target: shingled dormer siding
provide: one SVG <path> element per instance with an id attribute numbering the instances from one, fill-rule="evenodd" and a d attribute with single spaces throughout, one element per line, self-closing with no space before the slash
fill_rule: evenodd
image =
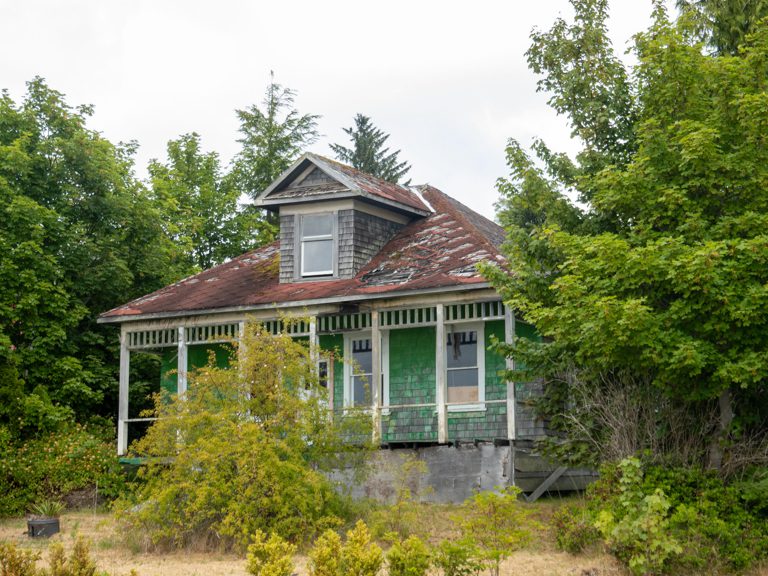
<path id="1" fill-rule="evenodd" d="M 392 219 L 384 217 L 386 213 L 379 215 L 353 208 L 351 201 L 348 208 L 334 209 L 334 265 L 335 275 L 328 277 L 312 277 L 302 278 L 300 256 L 300 229 L 301 215 L 313 212 L 305 205 L 300 213 L 280 213 L 280 284 L 305 280 L 321 280 L 325 278 L 343 279 L 354 277 L 360 269 L 372 259 L 396 233 L 408 223 L 403 218 L 392 215 Z M 317 203 L 316 208 L 317 213 L 327 212 L 328 208 L 324 207 L 323 203 Z"/>
<path id="2" fill-rule="evenodd" d="M 379 252 L 383 247 L 404 225 L 381 217 L 357 210 L 341 210 L 338 214 L 339 244 L 339 278 L 351 278 Z"/>

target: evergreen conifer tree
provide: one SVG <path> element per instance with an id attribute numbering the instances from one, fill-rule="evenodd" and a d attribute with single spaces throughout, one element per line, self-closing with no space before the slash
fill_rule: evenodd
<path id="1" fill-rule="evenodd" d="M 390 136 L 373 125 L 369 117 L 358 113 L 354 119 L 354 127 L 344 128 L 344 132 L 350 136 L 353 146 L 349 148 L 339 144 L 330 145 L 338 160 L 349 164 L 357 169 L 377 177 L 397 184 L 400 179 L 406 175 L 410 168 L 407 162 L 400 162 L 398 158 L 400 150 L 390 153 L 385 144 Z"/>

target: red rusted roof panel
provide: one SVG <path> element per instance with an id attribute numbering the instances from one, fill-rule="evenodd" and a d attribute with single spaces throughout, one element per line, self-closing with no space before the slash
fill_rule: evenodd
<path id="1" fill-rule="evenodd" d="M 151 314 L 200 311 L 315 300 L 356 295 L 376 296 L 394 292 L 478 284 L 486 281 L 476 271 L 475 264 L 485 261 L 504 263 L 498 248 L 505 235 L 500 227 L 432 187 L 421 187 L 421 194 L 434 209 L 433 215 L 415 221 L 404 228 L 352 279 L 307 281 L 279 284 L 279 243 L 273 243 L 242 255 L 226 263 L 190 277 L 102 314 L 104 318 L 126 317 Z"/>

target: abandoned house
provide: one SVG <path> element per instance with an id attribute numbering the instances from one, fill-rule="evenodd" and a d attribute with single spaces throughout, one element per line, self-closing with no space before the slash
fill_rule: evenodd
<path id="1" fill-rule="evenodd" d="M 427 461 L 434 500 L 461 500 L 475 491 L 514 483 L 535 494 L 549 488 L 570 489 L 583 486 L 583 477 L 530 455 L 532 442 L 543 434 L 543 424 L 536 421 L 529 401 L 533 392 L 525 385 L 506 382 L 503 371 L 514 363 L 488 348 L 493 337 L 507 341 L 517 337 L 536 337 L 535 332 L 508 308 L 475 267 L 480 262 L 504 263 L 499 249 L 505 234 L 497 225 L 431 186 L 406 187 L 386 182 L 315 154 L 305 154 L 260 195 L 259 205 L 279 215 L 279 240 L 102 314 L 99 322 L 119 324 L 121 344 L 117 451 L 126 454 L 130 425 L 143 421 L 129 406 L 129 366 L 132 353 L 151 351 L 161 355 L 161 385 L 172 391 L 186 391 L 188 372 L 207 363 L 211 348 L 223 362 L 222 344 L 237 338 L 248 318 L 262 322 L 271 332 L 283 329 L 281 318 L 292 313 L 311 319 L 292 330 L 291 335 L 307 338 L 319 353 L 319 370 L 327 379 L 331 409 L 339 413 L 349 406 L 370 402 L 382 458 L 396 458 L 408 451 Z M 355 373 L 344 359 L 352 360 L 364 374 Z M 364 381 L 376 383 L 366 395 Z M 329 353 L 343 350 L 343 359 Z"/>

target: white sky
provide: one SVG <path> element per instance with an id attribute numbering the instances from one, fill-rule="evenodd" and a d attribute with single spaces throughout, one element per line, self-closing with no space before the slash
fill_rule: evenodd
<path id="1" fill-rule="evenodd" d="M 370 116 L 374 124 L 391 134 L 389 144 L 413 165 L 409 174 L 414 184 L 430 183 L 488 217 L 494 217 L 495 179 L 507 174 L 504 156 L 505 141 L 512 136 L 527 146 L 538 135 L 557 150 L 574 151 L 565 122 L 546 107 L 546 96 L 535 92 L 536 77 L 527 69 L 524 55 L 533 26 L 547 30 L 557 15 L 571 15 L 568 0 L 482 0 L 471 2 L 424 0 L 375 2 L 330 0 L 281 2 L 173 0 L 0 0 L 0 84 L 17 102 L 23 97 L 26 82 L 37 74 L 66 96 L 69 105 L 92 104 L 96 107 L 90 126 L 112 141 L 138 140 L 137 173 L 143 177 L 149 158 L 165 158 L 166 141 L 193 130 L 201 134 L 205 150 L 217 150 L 226 164 L 238 149 L 235 109 L 261 102 L 272 69 L 278 82 L 297 91 L 298 110 L 323 115 L 318 124 L 323 137 L 310 150 L 333 158 L 328 143 L 348 143 L 341 127 L 349 127 L 356 112 Z M 651 0 L 613 0 L 610 28 L 614 45 L 623 53 L 632 34 L 648 26 Z"/>

